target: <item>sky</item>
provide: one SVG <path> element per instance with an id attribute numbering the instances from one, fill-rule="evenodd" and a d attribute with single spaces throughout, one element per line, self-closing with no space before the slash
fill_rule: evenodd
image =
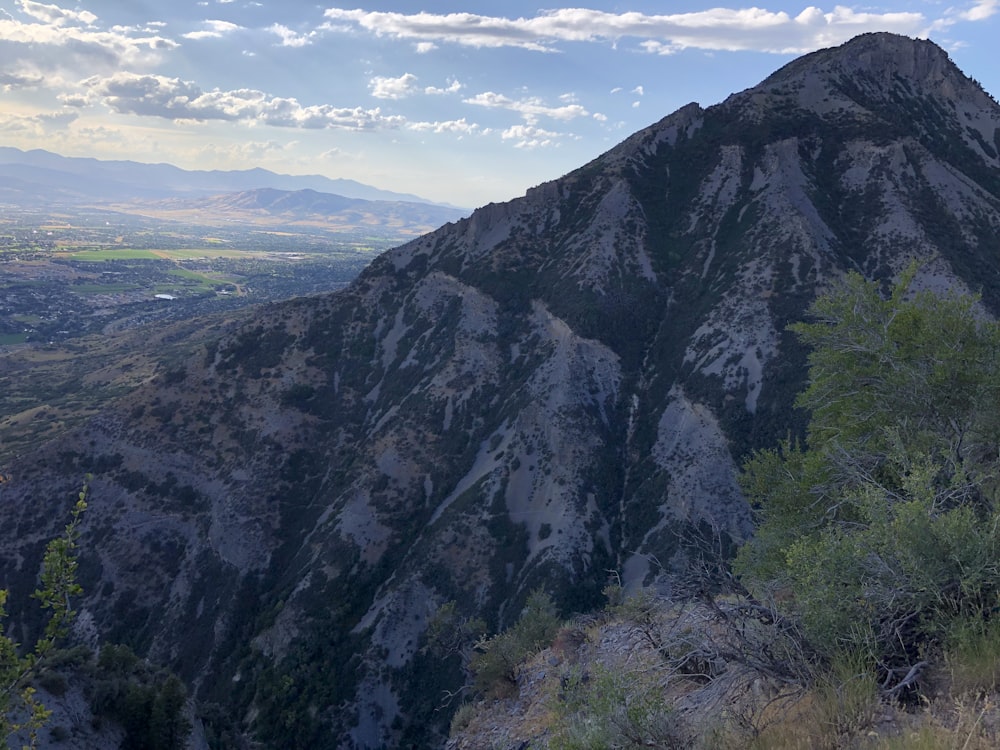
<path id="1" fill-rule="evenodd" d="M 510 199 L 586 163 L 634 133 L 693 101 L 707 107 L 755 84 L 800 54 L 839 44 L 862 32 L 885 31 L 931 39 L 943 47 L 964 72 L 1000 98 L 1000 0 L 874 0 L 865 4 L 814 6 L 782 0 L 762 0 L 763 7 L 692 0 L 590 2 L 580 7 L 522 2 L 414 3 L 388 0 L 339 4 L 293 0 L 81 0 L 77 3 L 0 0 L 0 146 L 40 148 L 65 155 L 171 163 L 186 169 L 246 169 L 259 166 L 285 174 L 323 174 L 469 208 Z"/>

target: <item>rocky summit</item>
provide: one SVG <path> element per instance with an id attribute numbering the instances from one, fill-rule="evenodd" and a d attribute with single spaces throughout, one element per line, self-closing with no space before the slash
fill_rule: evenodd
<path id="1" fill-rule="evenodd" d="M 446 602 L 497 629 L 515 620 L 529 592 L 543 586 L 567 614 L 597 606 L 609 575 L 683 597 L 689 569 L 726 553 L 751 531 L 750 515 L 735 478 L 747 453 L 801 430 L 805 418 L 792 405 L 805 380 L 805 352 L 785 326 L 802 318 L 813 297 L 852 269 L 887 282 L 916 259 L 918 286 L 980 292 L 985 313 L 1000 314 L 1000 105 L 932 43 L 883 33 L 801 57 L 760 84 L 707 109 L 690 103 L 581 168 L 503 205 L 490 205 L 379 257 L 343 292 L 266 306 L 186 365 L 163 374 L 75 432 L 21 459 L 0 491 L 2 583 L 11 587 L 11 620 L 32 627 L 29 602 L 45 541 L 59 531 L 85 472 L 94 474 L 81 544 L 82 618 L 107 640 L 122 642 L 179 672 L 209 714 L 231 721 L 230 733 L 266 747 L 360 748 L 441 746 L 448 722 L 442 696 L 463 682 L 458 656 L 441 660 L 426 648 L 428 623 Z"/>

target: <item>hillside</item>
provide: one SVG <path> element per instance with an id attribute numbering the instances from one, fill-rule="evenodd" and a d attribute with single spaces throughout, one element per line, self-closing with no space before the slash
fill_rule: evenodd
<path id="1" fill-rule="evenodd" d="M 647 584 L 682 598 L 684 573 L 700 560 L 727 553 L 750 532 L 750 510 L 736 483 L 737 468 L 751 450 L 801 432 L 806 417 L 791 404 L 805 381 L 805 351 L 785 327 L 801 318 L 816 294 L 851 269 L 886 282 L 920 258 L 915 287 L 981 291 L 986 311 L 1000 314 L 1000 106 L 930 42 L 877 33 L 804 57 L 715 107 L 689 104 L 570 174 L 384 253 L 343 292 L 267 306 L 241 328 L 15 467 L 15 480 L 0 487 L 0 583 L 11 586 L 11 620 L 32 625 L 26 605 L 45 538 L 50 538 L 84 472 L 94 472 L 83 540 L 84 610 L 105 634 L 177 669 L 219 721 L 269 747 L 425 747 L 443 744 L 448 720 L 440 696 L 463 681 L 457 657 L 441 662 L 425 650 L 427 625 L 446 602 L 495 629 L 515 621 L 530 590 L 546 586 L 565 615 L 599 606 L 609 570 L 618 572 L 627 591 Z"/>

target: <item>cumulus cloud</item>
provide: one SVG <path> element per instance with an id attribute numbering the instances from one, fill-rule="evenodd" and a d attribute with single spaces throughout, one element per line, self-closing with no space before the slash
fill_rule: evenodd
<path id="1" fill-rule="evenodd" d="M 477 133 L 481 131 L 480 125 L 474 123 L 470 123 L 464 118 L 456 120 L 437 122 L 415 122 L 407 125 L 408 129 L 420 132 L 427 131 L 440 134 L 443 133 L 456 133 L 462 135 L 469 135 Z"/>
<path id="2" fill-rule="evenodd" d="M 17 0 L 17 4 L 23 13 L 40 21 L 56 26 L 62 26 L 66 24 L 81 24 L 90 25 L 99 18 L 91 12 L 65 9 L 58 6 L 40 3 L 29 0 Z"/>
<path id="3" fill-rule="evenodd" d="M 311 44 L 314 36 L 314 32 L 306 34 L 300 34 L 289 28 L 281 24 L 276 23 L 267 28 L 268 31 L 278 36 L 281 40 L 281 46 L 292 47 L 302 47 Z"/>
<path id="4" fill-rule="evenodd" d="M 655 15 L 636 12 L 615 13 L 579 8 L 550 9 L 530 18 L 511 18 L 463 13 L 436 14 L 423 12 L 413 14 L 332 8 L 325 11 L 327 30 L 361 29 L 378 35 L 415 40 L 426 46 L 445 42 L 477 47 L 516 47 L 539 51 L 554 51 L 561 42 L 616 42 L 628 38 L 639 40 L 641 47 L 654 54 L 670 54 L 686 48 L 735 51 L 748 50 L 790 54 L 801 53 L 843 42 L 864 31 L 888 31 L 915 36 L 925 35 L 935 21 L 918 12 L 865 12 L 838 5 L 829 13 L 810 5 L 796 15 L 754 7 L 740 9 L 716 8 L 695 12 Z M 1000 0 L 977 0 L 972 8 L 959 15 L 965 21 L 979 21 L 996 14 Z"/>
<path id="5" fill-rule="evenodd" d="M 326 28 L 334 30 L 350 28 L 352 24 L 377 34 L 419 40 L 427 42 L 447 41 L 478 47 L 518 46 L 543 51 L 547 49 L 546 45 L 535 38 L 535 34 L 523 28 L 524 19 L 512 20 L 504 18 L 482 16 L 468 13 L 456 13 L 441 15 L 423 12 L 410 15 L 392 12 L 371 12 L 358 9 L 350 10 L 332 8 L 325 11 L 324 16 L 329 19 Z"/>
<path id="6" fill-rule="evenodd" d="M 42 113 L 30 115 L 0 113 L 0 132 L 24 136 L 42 137 L 54 131 L 62 130 L 72 123 L 78 116 L 74 113 L 57 112 L 53 113 Z"/>
<path id="7" fill-rule="evenodd" d="M 485 92 L 464 100 L 465 103 L 492 108 L 504 109 L 516 112 L 523 116 L 529 123 L 535 123 L 539 117 L 543 116 L 562 121 L 566 121 L 589 115 L 588 111 L 582 106 L 578 104 L 568 104 L 554 107 L 545 105 L 541 100 L 534 98 L 515 100 L 494 92 Z"/>
<path id="8" fill-rule="evenodd" d="M 409 72 L 397 78 L 375 76 L 369 83 L 372 94 L 375 98 L 395 100 L 403 98 L 416 92 L 417 77 Z"/>
<path id="9" fill-rule="evenodd" d="M 105 31 L 92 26 L 98 17 L 87 11 L 65 9 L 58 6 L 23 0 L 18 0 L 17 4 L 27 21 L 12 16 L 0 17 L 0 58 L 8 71 L 24 64 L 41 72 L 69 71 L 76 75 L 115 70 L 130 66 L 149 64 L 158 60 L 162 53 L 179 47 L 176 42 L 159 35 L 159 27 L 153 23 L 140 28 L 115 26 Z"/>
<path id="10" fill-rule="evenodd" d="M 449 85 L 444 88 L 429 86 L 424 89 L 424 93 L 431 95 L 440 95 L 457 93 L 465 86 L 455 79 L 450 79 Z"/>
<path id="11" fill-rule="evenodd" d="M 201 24 L 205 27 L 203 30 L 186 33 L 182 35 L 184 38 L 194 40 L 213 38 L 220 38 L 229 33 L 244 28 L 232 22 L 217 20 L 206 20 Z"/>
<path id="12" fill-rule="evenodd" d="M 224 120 L 291 128 L 366 130 L 396 128 L 406 123 L 403 117 L 383 115 L 379 109 L 341 108 L 325 105 L 304 106 L 293 98 L 272 97 L 256 89 L 218 90 L 204 91 L 193 82 L 156 75 L 141 75 L 123 72 L 107 77 L 93 77 L 83 82 L 90 101 L 98 101 L 117 113 L 142 115 L 184 121 Z"/>
<path id="13" fill-rule="evenodd" d="M 514 140 L 515 148 L 530 149 L 555 145 L 560 138 L 565 137 L 565 134 L 546 130 L 532 125 L 515 125 L 503 131 L 500 137 L 504 140 Z"/>
<path id="14" fill-rule="evenodd" d="M 963 11 L 954 11 L 954 19 L 963 21 L 976 22 L 985 20 L 996 14 L 1000 9 L 1000 0 L 979 0 L 970 9 Z"/>

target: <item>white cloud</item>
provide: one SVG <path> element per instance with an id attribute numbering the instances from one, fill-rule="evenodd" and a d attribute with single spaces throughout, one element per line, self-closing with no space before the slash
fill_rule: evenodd
<path id="1" fill-rule="evenodd" d="M 234 23 L 218 20 L 206 20 L 201 24 L 206 28 L 200 31 L 191 32 L 181 35 L 187 39 L 196 40 L 210 38 L 220 38 L 229 33 L 244 28 Z"/>
<path id="2" fill-rule="evenodd" d="M 643 96 L 645 92 L 644 93 L 644 88 L 641 84 L 633 89 L 629 92 L 635 94 L 639 96 Z"/>
<path id="3" fill-rule="evenodd" d="M 33 18 L 58 27 L 70 23 L 82 23 L 89 26 L 99 17 L 88 11 L 77 11 L 65 9 L 58 6 L 40 3 L 29 0 L 17 0 L 17 4 L 23 13 Z"/>
<path id="4" fill-rule="evenodd" d="M 516 47 L 540 51 L 554 51 L 561 42 L 600 42 L 616 44 L 625 37 L 640 40 L 640 46 L 653 54 L 669 54 L 687 48 L 711 50 L 752 50 L 780 53 L 801 53 L 841 43 L 865 31 L 888 31 L 921 37 L 934 23 L 921 12 L 865 12 L 838 5 L 829 13 L 810 5 L 794 16 L 784 11 L 772 11 L 755 7 L 739 9 L 717 8 L 694 12 L 658 15 L 628 12 L 618 14 L 582 8 L 566 8 L 544 11 L 530 18 L 511 18 L 463 13 L 436 14 L 424 12 L 412 14 L 331 8 L 325 11 L 326 30 L 358 28 L 379 35 L 416 40 L 425 45 L 447 42 L 476 47 Z M 963 21 L 979 21 L 996 14 L 1000 0 L 978 0 L 972 8 L 959 15 Z"/>
<path id="5" fill-rule="evenodd" d="M 470 123 L 464 118 L 457 120 L 438 122 L 414 122 L 407 125 L 408 129 L 420 132 L 428 131 L 440 134 L 443 133 L 457 133 L 463 135 L 469 135 L 477 133 L 481 131 L 480 125 L 474 123 Z"/>
<path id="6" fill-rule="evenodd" d="M 22 136 L 42 137 L 52 132 L 63 130 L 79 117 L 74 113 L 57 112 L 49 113 L 42 113 L 31 115 L 11 114 L 0 112 L 0 132 Z"/>
<path id="7" fill-rule="evenodd" d="M 515 125 L 503 131 L 501 135 L 502 140 L 516 140 L 515 147 L 519 148 L 530 149 L 555 145 L 560 138 L 565 136 L 560 133 L 546 130 L 530 125 Z"/>
<path id="8" fill-rule="evenodd" d="M 980 0 L 974 7 L 964 13 L 960 14 L 961 20 L 972 21 L 979 21 L 988 19 L 1000 11 L 1000 0 Z"/>
<path id="9" fill-rule="evenodd" d="M 456 93 L 460 91 L 465 86 L 455 79 L 450 79 L 449 85 L 445 88 L 441 88 L 429 86 L 424 89 L 424 93 L 431 95 L 440 95 Z"/>
<path id="10" fill-rule="evenodd" d="M 155 29 L 115 26 L 108 30 L 100 30 L 91 25 L 98 17 L 86 11 L 73 11 L 28 0 L 18 0 L 19 9 L 31 20 L 23 21 L 10 16 L 0 18 L 0 57 L 6 70 L 17 69 L 19 65 L 47 73 L 66 71 L 77 77 L 103 71 L 108 72 L 134 66 L 154 64 L 163 53 L 179 46 L 176 42 L 159 35 Z"/>
<path id="11" fill-rule="evenodd" d="M 343 24 L 354 24 L 376 34 L 427 41 L 447 41 L 478 47 L 518 46 L 543 51 L 547 49 L 545 45 L 535 40 L 533 34 L 522 29 L 525 19 L 512 20 L 465 13 L 439 15 L 423 12 L 411 15 L 359 10 L 345 10 L 333 8 L 325 10 L 324 16 L 331 21 Z M 338 31 L 338 25 L 328 23 L 326 28 Z"/>
<path id="12" fill-rule="evenodd" d="M 417 77 L 409 72 L 397 78 L 393 78 L 377 76 L 371 79 L 369 84 L 372 94 L 375 98 L 395 100 L 403 98 L 416 92 Z"/>
<path id="13" fill-rule="evenodd" d="M 105 78 L 93 77 L 83 82 L 91 102 L 98 101 L 117 113 L 158 117 L 178 121 L 206 121 L 211 120 L 240 121 L 252 124 L 309 129 L 325 129 L 332 128 L 354 130 L 393 129 L 406 123 L 403 117 L 382 115 L 379 109 L 341 108 L 328 105 L 303 106 L 294 98 L 271 97 L 259 90 L 249 89 L 203 91 L 193 82 L 156 75 L 140 75 L 122 72 Z"/>
<path id="14" fill-rule="evenodd" d="M 568 104 L 556 107 L 547 106 L 536 98 L 513 100 L 501 94 L 493 92 L 485 92 L 464 100 L 465 103 L 492 108 L 506 109 L 520 114 L 531 123 L 535 122 L 539 116 L 543 116 L 562 121 L 566 121 L 589 115 L 588 111 L 579 104 Z"/>
<path id="15" fill-rule="evenodd" d="M 312 43 L 315 32 L 311 32 L 308 34 L 300 34 L 281 24 L 276 23 L 266 29 L 281 38 L 281 46 L 294 47 L 302 47 Z"/>
<path id="16" fill-rule="evenodd" d="M 420 42 L 415 45 L 415 49 L 418 54 L 425 54 L 438 49 L 438 46 L 432 42 Z"/>

